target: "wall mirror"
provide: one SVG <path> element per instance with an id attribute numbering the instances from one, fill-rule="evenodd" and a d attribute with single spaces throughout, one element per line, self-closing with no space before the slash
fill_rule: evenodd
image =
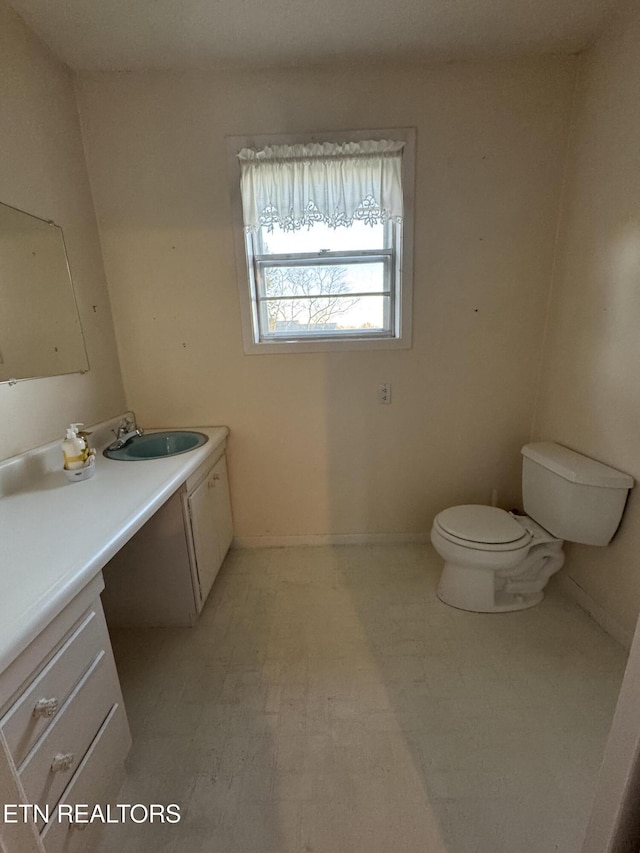
<path id="1" fill-rule="evenodd" d="M 0 382 L 87 371 L 89 366 L 73 288 L 62 230 L 59 226 L 0 202 Z"/>

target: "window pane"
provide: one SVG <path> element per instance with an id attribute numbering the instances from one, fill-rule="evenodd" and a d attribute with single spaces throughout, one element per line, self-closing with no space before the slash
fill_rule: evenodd
<path id="1" fill-rule="evenodd" d="M 262 267 L 264 275 L 264 297 L 282 297 L 328 295 L 335 296 L 371 292 L 378 292 L 390 289 L 389 284 L 385 279 L 385 263 L 381 261 L 343 265 L 326 264 L 320 265 Z"/>
<path id="2" fill-rule="evenodd" d="M 279 301 L 266 300 L 261 303 L 263 322 L 262 336 L 285 337 L 311 335 L 345 335 L 367 331 L 372 332 L 389 332 L 389 297 L 383 296 L 335 296 L 291 299 Z"/>
<path id="3" fill-rule="evenodd" d="M 259 254 L 318 253 L 325 251 L 364 250 L 373 250 L 385 248 L 385 228 L 384 224 L 369 225 L 363 222 L 357 221 L 348 226 L 340 226 L 334 229 L 323 223 L 315 223 L 310 229 L 304 228 L 294 232 L 286 232 L 276 226 L 270 233 L 265 226 L 260 229 L 259 242 Z"/>

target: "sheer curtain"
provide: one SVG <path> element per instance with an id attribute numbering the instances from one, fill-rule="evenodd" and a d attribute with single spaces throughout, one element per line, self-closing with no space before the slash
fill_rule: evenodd
<path id="1" fill-rule="evenodd" d="M 357 221 L 373 224 L 388 221 L 402 222 L 403 212 L 402 175 L 402 152 L 405 142 L 394 140 L 341 143 L 319 143 L 269 146 L 259 150 L 244 147 L 238 154 L 241 170 L 241 191 L 245 227 L 249 232 L 265 226 L 271 231 L 276 225 L 286 231 L 295 231 L 321 221 L 333 228 Z"/>

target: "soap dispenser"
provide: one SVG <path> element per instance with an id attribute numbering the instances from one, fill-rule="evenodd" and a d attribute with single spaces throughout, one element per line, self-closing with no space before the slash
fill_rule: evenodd
<path id="1" fill-rule="evenodd" d="M 67 470 L 74 470 L 84 468 L 88 457 L 88 448 L 85 439 L 78 435 L 78 430 L 83 424 L 78 423 L 70 425 L 66 432 L 66 437 L 62 444 L 62 449 L 64 456 L 64 468 Z"/>

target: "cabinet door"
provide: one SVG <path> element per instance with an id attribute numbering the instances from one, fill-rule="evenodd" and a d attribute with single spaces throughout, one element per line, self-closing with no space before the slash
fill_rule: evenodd
<path id="1" fill-rule="evenodd" d="M 208 479 L 213 479 L 214 521 L 216 529 L 221 564 L 231 544 L 233 536 L 233 527 L 226 461 L 226 457 L 222 456 L 215 465 Z"/>
<path id="2" fill-rule="evenodd" d="M 223 455 L 202 482 L 188 497 L 189 512 L 193 537 L 193 541 L 202 603 L 206 600 L 232 539 L 232 523 L 227 476 L 226 461 Z"/>

